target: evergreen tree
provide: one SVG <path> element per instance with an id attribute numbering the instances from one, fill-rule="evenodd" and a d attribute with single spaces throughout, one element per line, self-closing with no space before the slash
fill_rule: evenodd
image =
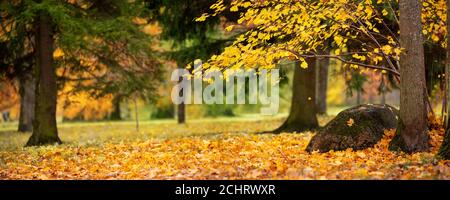
<path id="1" fill-rule="evenodd" d="M 33 133 L 27 144 L 28 146 L 61 143 L 56 126 L 56 102 L 58 85 L 61 86 L 68 81 L 73 82 L 78 90 L 88 91 L 97 96 L 120 92 L 126 94 L 135 93 L 139 90 L 142 95 L 149 96 L 156 86 L 151 81 L 159 71 L 159 65 L 150 46 L 152 41 L 150 36 L 141 31 L 141 24 L 135 21 L 142 16 L 147 17 L 148 13 L 142 1 L 110 0 L 69 0 L 65 1 L 49 0 L 19 1 L 1 1 L 2 27 L 2 41 L 10 53 L 5 60 L 14 60 L 22 55 L 25 50 L 30 48 L 35 60 L 34 75 L 36 79 L 36 91 L 35 118 L 33 124 Z M 57 46 L 65 55 L 55 60 L 53 56 Z M 63 72 L 57 76 L 57 69 Z"/>
<path id="2" fill-rule="evenodd" d="M 178 66 L 182 68 L 191 63 L 196 59 L 206 60 L 211 56 L 219 53 L 226 44 L 230 41 L 230 37 L 224 37 L 221 33 L 218 27 L 220 20 L 219 16 L 209 18 L 206 22 L 198 23 L 194 19 L 198 17 L 203 13 L 208 12 L 211 5 L 215 3 L 215 0 L 157 0 L 155 1 L 149 1 L 148 6 L 151 10 L 155 18 L 160 22 L 163 27 L 162 39 L 171 42 L 172 46 L 172 50 L 166 54 L 167 57 L 176 61 Z M 185 123 L 185 105 L 181 103 L 178 107 L 178 123 Z M 235 21 L 239 17 L 238 13 L 228 13 L 221 14 L 229 21 Z M 229 4 L 230 0 L 224 3 Z"/>

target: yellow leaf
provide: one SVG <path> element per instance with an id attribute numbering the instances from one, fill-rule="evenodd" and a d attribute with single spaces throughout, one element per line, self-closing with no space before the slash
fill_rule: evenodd
<path id="1" fill-rule="evenodd" d="M 305 69 L 308 68 L 308 63 L 306 62 L 302 62 L 301 64 L 301 68 Z"/>
<path id="2" fill-rule="evenodd" d="M 53 53 L 53 57 L 55 58 L 59 58 L 64 56 L 65 55 L 62 49 L 61 48 L 57 48 Z"/>
<path id="3" fill-rule="evenodd" d="M 231 7 L 230 10 L 232 12 L 237 12 L 238 10 L 238 6 L 235 5 Z"/>
<path id="4" fill-rule="evenodd" d="M 203 15 L 195 19 L 196 22 L 202 22 L 206 20 L 209 15 L 204 13 L 205 14 L 201 14 Z"/>
<path id="5" fill-rule="evenodd" d="M 352 127 L 354 123 L 354 120 L 352 118 L 349 118 L 348 122 L 347 120 L 347 125 L 350 127 Z"/>
<path id="6" fill-rule="evenodd" d="M 225 30 L 229 32 L 230 31 L 233 29 L 234 25 L 231 25 L 225 28 Z"/>

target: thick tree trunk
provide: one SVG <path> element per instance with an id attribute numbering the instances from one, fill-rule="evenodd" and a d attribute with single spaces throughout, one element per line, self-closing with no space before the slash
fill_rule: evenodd
<path id="1" fill-rule="evenodd" d="M 57 87 L 56 82 L 56 74 L 53 59 L 53 44 L 54 42 L 51 17 L 44 13 L 40 13 L 37 19 L 36 35 L 36 66 L 35 70 L 36 82 L 36 94 L 35 115 L 35 119 L 33 122 L 33 133 L 25 146 L 30 146 L 50 144 L 61 143 L 61 141 L 58 136 L 56 120 Z"/>
<path id="2" fill-rule="evenodd" d="M 110 119 L 113 120 L 119 120 L 123 119 L 121 117 L 121 109 L 120 104 L 122 100 L 122 96 L 118 95 L 116 96 L 115 96 L 112 103 L 113 103 L 114 110 L 113 111 L 110 116 Z"/>
<path id="3" fill-rule="evenodd" d="M 438 157 L 439 156 L 444 159 L 450 159 L 450 134 L 449 121 L 450 105 L 449 107 L 450 99 L 450 45 L 447 45 L 446 54 L 446 62 L 445 73 L 446 85 L 445 83 L 446 99 L 446 108 L 444 116 L 446 128 L 446 132 L 444 140 L 442 144 L 438 153 Z M 448 12 L 447 15 L 447 22 L 450 22 L 450 12 Z M 447 34 L 447 41 L 450 41 L 450 31 Z M 450 1 L 447 1 L 447 8 L 450 8 Z M 450 23 L 447 23 L 447 30 L 450 30 L 450 24 Z"/>
<path id="4" fill-rule="evenodd" d="M 33 68 L 24 72 L 19 78 L 19 82 L 20 104 L 20 114 L 19 119 L 18 132 L 32 132 L 33 128 L 33 124 L 35 108 L 35 93 L 36 83 L 35 78 L 32 72 Z"/>
<path id="5" fill-rule="evenodd" d="M 316 100 L 317 112 L 320 114 L 326 114 L 327 110 L 327 103 L 326 105 L 327 97 L 328 77 L 329 63 L 329 59 L 325 58 L 323 59 L 317 59 L 316 74 L 317 78 L 316 93 Z"/>
<path id="6" fill-rule="evenodd" d="M 308 62 L 308 68 L 304 69 L 296 65 L 295 68 L 293 82 L 293 89 L 292 100 L 291 104 L 290 113 L 284 124 L 274 131 L 274 133 L 289 132 L 302 132 L 302 131 L 315 129 L 319 127 L 317 117 L 317 113 L 315 97 L 315 87 L 316 81 L 315 70 L 314 66 L 315 60 L 314 58 L 309 58 L 305 60 Z"/>
<path id="7" fill-rule="evenodd" d="M 401 45 L 406 51 L 400 55 L 400 72 L 401 76 L 400 87 L 400 116 L 399 123 L 396 134 L 390 144 L 390 149 L 396 151 L 400 150 L 408 153 L 428 150 L 429 146 L 428 126 L 427 119 L 427 103 L 426 105 L 427 96 L 425 75 L 424 56 L 421 19 L 421 2 L 417 0 L 413 1 L 399 1 L 400 19 L 400 39 Z"/>

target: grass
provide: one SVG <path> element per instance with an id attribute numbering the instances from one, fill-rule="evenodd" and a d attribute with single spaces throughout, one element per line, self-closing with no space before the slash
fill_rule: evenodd
<path id="1" fill-rule="evenodd" d="M 450 161 L 437 161 L 434 155 L 439 144 L 435 141 L 442 141 L 442 134 L 434 139 L 434 151 L 409 155 L 387 151 L 387 147 L 394 132 L 387 134 L 375 147 L 359 151 L 348 149 L 344 151 L 332 151 L 325 153 L 309 153 L 304 150 L 314 133 L 306 132 L 300 134 L 286 133 L 277 135 L 269 134 L 251 134 L 260 131 L 272 130 L 281 125 L 285 116 L 281 115 L 273 118 L 256 115 L 245 115 L 231 118 L 215 118 L 188 120 L 188 124 L 178 125 L 175 120 L 155 120 L 141 122 L 140 130 L 136 131 L 134 121 L 74 122 L 59 124 L 59 136 L 64 141 L 63 145 L 23 148 L 31 133 L 15 133 L 15 123 L 4 124 L 0 131 L 0 179 L 207 179 L 450 179 Z M 319 116 L 319 122 L 322 126 L 333 117 L 327 116 Z"/>
<path id="2" fill-rule="evenodd" d="M 158 139 L 162 139 L 182 137 L 215 135 L 222 133 L 251 133 L 275 129 L 282 124 L 283 120 L 287 117 L 287 113 L 282 113 L 275 116 L 264 116 L 257 114 L 243 114 L 233 117 L 218 117 L 214 118 L 188 119 L 186 124 L 180 125 L 173 119 L 163 119 L 139 121 L 139 131 L 136 130 L 136 122 L 131 120 L 125 121 L 67 122 L 59 122 L 58 127 L 59 135 L 65 145 L 80 146 L 91 145 L 101 145 L 107 142 L 114 143 L 126 141 L 146 140 L 150 138 Z M 17 122 L 0 123 L 0 151 L 5 150 L 14 150 L 22 148 L 27 141 L 31 134 L 29 133 L 17 133 Z M 321 125 L 325 125 L 331 118 L 347 107 L 333 107 L 329 109 L 330 116 L 319 116 L 319 121 Z M 223 127 L 219 124 L 225 124 Z"/>
<path id="3" fill-rule="evenodd" d="M 162 139 L 184 137 L 195 136 L 216 135 L 221 133 L 256 132 L 274 129 L 282 123 L 283 118 L 282 116 L 271 119 L 255 115 L 245 115 L 238 117 L 224 117 L 188 120 L 186 124 L 179 125 L 175 120 L 171 119 L 142 121 L 139 125 L 139 131 L 136 130 L 136 125 L 134 121 L 112 121 L 90 122 L 76 122 L 58 123 L 59 136 L 65 145 L 74 146 L 98 146 L 104 143 L 118 143 L 126 141 L 136 141 L 152 139 Z M 0 151 L 16 150 L 22 148 L 30 136 L 30 133 L 20 133 L 16 132 L 17 123 L 4 123 L 0 128 Z"/>

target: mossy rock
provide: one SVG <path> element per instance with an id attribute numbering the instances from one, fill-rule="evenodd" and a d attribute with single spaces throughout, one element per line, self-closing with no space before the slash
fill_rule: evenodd
<path id="1" fill-rule="evenodd" d="M 310 152 L 318 150 L 320 152 L 327 152 L 331 150 L 344 150 L 348 148 L 352 148 L 355 150 L 359 150 L 372 147 L 378 142 L 380 141 L 384 134 L 384 130 L 397 128 L 398 110 L 392 106 L 386 105 L 363 104 L 358 106 L 347 109 L 341 112 L 315 135 L 311 140 L 306 149 L 306 151 Z"/>

